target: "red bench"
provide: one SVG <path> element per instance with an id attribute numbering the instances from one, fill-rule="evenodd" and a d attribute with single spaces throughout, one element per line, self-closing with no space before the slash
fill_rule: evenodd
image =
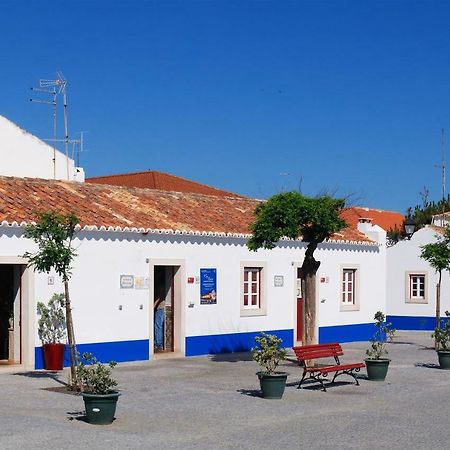
<path id="1" fill-rule="evenodd" d="M 338 357 L 343 355 L 343 351 L 339 343 L 331 343 L 329 344 L 319 344 L 293 347 L 294 352 L 301 367 L 303 367 L 303 376 L 297 388 L 300 388 L 307 374 L 313 379 L 321 383 L 323 390 L 326 391 L 323 381 L 329 374 L 334 372 L 334 376 L 331 383 L 335 382 L 336 377 L 343 374 L 347 374 L 353 377 L 357 385 L 360 386 L 354 372 L 359 372 L 361 368 L 365 367 L 364 363 L 341 364 Z M 330 358 L 334 358 L 335 364 L 311 366 L 309 361 L 313 361 L 317 359 L 326 358 Z"/>

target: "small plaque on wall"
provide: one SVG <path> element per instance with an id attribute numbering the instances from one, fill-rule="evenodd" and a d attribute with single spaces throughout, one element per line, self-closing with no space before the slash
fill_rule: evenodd
<path id="1" fill-rule="evenodd" d="M 120 288 L 123 289 L 132 289 L 134 286 L 134 276 L 132 275 L 120 275 Z"/>
<path id="2" fill-rule="evenodd" d="M 282 275 L 275 275 L 274 278 L 274 286 L 277 287 L 283 287 L 284 285 L 284 276 Z"/>

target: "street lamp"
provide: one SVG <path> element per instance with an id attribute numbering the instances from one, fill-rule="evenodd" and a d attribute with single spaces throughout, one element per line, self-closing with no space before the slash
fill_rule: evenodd
<path id="1" fill-rule="evenodd" d="M 408 239 L 412 239 L 411 238 L 415 231 L 416 226 L 414 220 L 411 218 L 409 218 L 404 221 L 404 230 L 406 235 Z"/>

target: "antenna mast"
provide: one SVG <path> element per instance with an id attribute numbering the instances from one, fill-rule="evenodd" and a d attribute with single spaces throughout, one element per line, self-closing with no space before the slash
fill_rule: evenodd
<path id="1" fill-rule="evenodd" d="M 444 131 L 443 127 L 441 130 L 441 159 L 442 179 L 442 187 L 441 185 L 442 193 L 442 200 L 445 200 L 445 195 L 446 177 L 446 173 L 445 152 Z"/>
<path id="2" fill-rule="evenodd" d="M 67 180 L 70 180 L 69 159 L 69 144 L 80 145 L 82 146 L 82 140 L 69 140 L 68 121 L 67 86 L 67 81 L 61 71 L 56 71 L 57 78 L 53 80 L 45 79 L 39 79 L 39 88 L 30 88 L 34 91 L 52 94 L 53 98 L 52 101 L 31 99 L 30 101 L 38 103 L 49 104 L 53 106 L 53 139 L 45 139 L 43 140 L 53 142 L 53 148 L 54 152 L 53 157 L 53 175 L 56 180 L 56 142 L 64 142 L 66 159 L 66 164 Z M 62 94 L 63 100 L 64 133 L 64 139 L 57 139 L 57 95 Z M 50 91 L 49 88 L 53 88 Z"/>

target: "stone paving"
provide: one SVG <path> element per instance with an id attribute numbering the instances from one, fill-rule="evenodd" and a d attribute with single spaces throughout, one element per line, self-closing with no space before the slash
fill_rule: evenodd
<path id="1" fill-rule="evenodd" d="M 344 376 L 326 392 L 311 388 L 297 390 L 295 384 L 300 378 L 300 369 L 288 360 L 283 366 L 290 374 L 283 400 L 265 400 L 259 396 L 256 364 L 245 354 L 159 360 L 143 363 L 121 364 L 114 370 L 122 392 L 114 423 L 107 426 L 93 426 L 79 419 L 84 405 L 80 397 L 56 391 L 67 379 L 67 372 L 56 374 L 38 372 L 0 374 L 0 449 L 109 449 L 345 449 L 427 449 L 450 448 L 446 432 L 450 418 L 450 371 L 439 370 L 430 333 L 400 332 L 390 348 L 391 364 L 386 382 L 369 382 L 361 372 L 359 388 Z M 362 361 L 368 343 L 343 344 L 347 362 Z"/>

